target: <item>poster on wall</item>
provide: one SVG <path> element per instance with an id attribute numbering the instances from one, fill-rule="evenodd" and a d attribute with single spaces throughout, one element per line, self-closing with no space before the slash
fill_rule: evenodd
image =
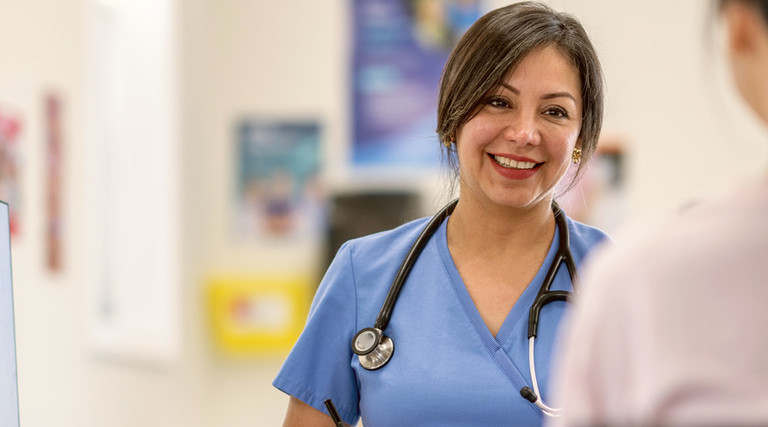
<path id="1" fill-rule="evenodd" d="M 236 222 L 235 235 L 250 241 L 306 241 L 320 238 L 326 227 L 326 200 L 324 188 L 320 180 L 321 162 L 320 125 L 313 121 L 267 120 L 248 119 L 239 123 L 237 131 Z"/>
<path id="2" fill-rule="evenodd" d="M 22 128 L 22 124 L 19 116 L 0 107 L 0 199 L 8 203 L 10 208 L 10 226 L 11 236 L 15 236 L 19 235 L 21 228 L 20 220 L 22 208 L 21 203 L 19 177 L 20 179 L 20 160 L 19 139 Z"/>
<path id="3" fill-rule="evenodd" d="M 482 13 L 480 0 L 353 0 L 354 23 L 352 61 L 352 164 L 359 168 L 400 166 L 405 167 L 438 166 L 440 162 L 439 145 L 435 132 L 438 85 L 443 66 L 457 40 Z"/>
<path id="4" fill-rule="evenodd" d="M 45 230 L 46 266 L 51 271 L 59 271 L 62 267 L 62 174 L 62 145 L 61 100 L 56 94 L 49 93 L 44 97 L 44 103 L 46 151 L 45 206 Z"/>

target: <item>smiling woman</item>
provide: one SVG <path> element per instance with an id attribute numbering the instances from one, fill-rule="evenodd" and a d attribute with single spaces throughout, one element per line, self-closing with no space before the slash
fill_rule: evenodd
<path id="1" fill-rule="evenodd" d="M 456 149 L 459 158 L 462 202 L 490 203 L 519 208 L 543 205 L 542 211 L 547 212 L 555 187 L 567 170 L 578 142 L 582 117 L 582 106 L 579 74 L 555 47 L 548 46 L 536 50 L 526 55 L 495 91 L 478 105 L 474 114 L 456 133 Z"/>
<path id="2" fill-rule="evenodd" d="M 535 50 L 550 47 L 556 49 L 577 74 L 579 80 L 577 93 L 568 94 L 575 98 L 579 94 L 582 101 L 581 105 L 580 144 L 584 161 L 578 165 L 578 170 L 571 185 L 578 179 L 595 150 L 602 125 L 603 111 L 604 85 L 601 65 L 594 49 L 582 26 L 574 17 L 564 14 L 553 15 L 551 10 L 539 4 L 525 4 L 520 6 L 497 10 L 496 14 L 489 14 L 484 17 L 483 30 L 466 33 L 463 39 L 450 56 L 443 73 L 439 100 L 437 133 L 446 146 L 449 164 L 458 172 L 457 158 L 451 154 L 451 144 L 458 128 L 476 114 L 483 100 L 503 86 L 508 73 L 520 64 L 522 58 Z M 526 13 L 517 13 L 523 9 Z"/>
<path id="3" fill-rule="evenodd" d="M 477 21 L 458 42 L 443 71 L 439 98 L 437 132 L 459 175 L 460 197 L 431 220 L 423 218 L 389 231 L 347 242 L 339 251 L 318 290 L 305 329 L 273 384 L 291 396 L 285 426 L 331 425 L 324 402 L 331 398 L 344 422 L 354 425 L 361 416 L 366 427 L 400 425 L 536 425 L 558 410 L 542 403 L 548 397 L 549 361 L 555 350 L 556 330 L 566 308 L 564 298 L 572 291 L 576 267 L 605 236 L 601 231 L 566 218 L 553 201 L 555 188 L 573 162 L 581 169 L 595 149 L 602 120 L 602 74 L 595 52 L 580 23 L 571 16 L 537 3 L 523 2 L 494 10 Z"/>

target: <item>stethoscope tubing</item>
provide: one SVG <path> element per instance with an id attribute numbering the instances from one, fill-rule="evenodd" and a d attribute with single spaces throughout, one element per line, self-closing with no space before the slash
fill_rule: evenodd
<path id="1" fill-rule="evenodd" d="M 565 262 L 574 290 L 575 290 L 578 280 L 577 270 L 570 249 L 570 241 L 567 222 L 564 214 L 557 204 L 553 204 L 553 210 L 558 230 L 560 230 L 559 236 L 558 249 L 544 279 L 537 295 L 529 311 L 529 317 L 528 338 L 536 337 L 538 328 L 538 324 L 540 316 L 540 312 L 544 305 L 556 301 L 565 301 L 570 297 L 572 293 L 568 291 L 559 290 L 551 291 L 550 288 L 560 267 L 561 263 Z"/>
<path id="2" fill-rule="evenodd" d="M 382 334 L 390 320 L 396 301 L 412 267 L 429 240 L 447 217 L 451 214 L 458 203 L 456 198 L 439 211 L 422 230 L 406 256 L 397 272 L 373 327 L 361 329 L 353 338 L 351 349 L 358 355 L 361 366 L 368 370 L 375 370 L 384 366 L 393 355 L 394 345 L 391 339 Z M 573 292 L 561 290 L 550 290 L 561 264 L 565 262 L 574 290 L 578 280 L 576 266 L 570 248 L 568 226 L 565 215 L 557 204 L 553 202 L 552 208 L 559 233 L 558 249 L 529 312 L 528 338 L 529 342 L 529 366 L 533 388 L 525 387 L 519 391 L 521 395 L 535 405 L 547 416 L 559 416 L 560 409 L 548 406 L 541 397 L 535 367 L 534 346 L 541 309 L 550 302 L 567 300 Z"/>
<path id="3" fill-rule="evenodd" d="M 374 328 L 384 331 L 389 322 L 395 303 L 411 269 L 416 260 L 426 245 L 429 236 L 433 234 L 442 223 L 453 211 L 459 200 L 455 199 L 440 210 L 429 222 L 424 228 L 420 234 L 404 259 L 394 279 L 380 311 L 374 324 Z"/>
<path id="4" fill-rule="evenodd" d="M 535 366 L 535 356 L 534 352 L 535 344 L 535 337 L 529 337 L 529 367 L 533 389 L 536 399 L 533 403 L 537 405 L 545 414 L 552 417 L 556 417 L 560 415 L 560 408 L 554 408 L 548 405 L 544 402 L 539 389 Z"/>

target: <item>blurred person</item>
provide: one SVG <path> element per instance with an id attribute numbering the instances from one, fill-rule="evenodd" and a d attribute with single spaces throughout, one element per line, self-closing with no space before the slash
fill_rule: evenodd
<path id="1" fill-rule="evenodd" d="M 405 425 L 540 425 L 545 414 L 557 412 L 542 402 L 548 394 L 549 366 L 555 343 L 555 330 L 566 307 L 564 299 L 572 289 L 577 265 L 606 235 L 598 229 L 571 220 L 554 204 L 555 188 L 573 164 L 582 169 L 596 149 L 603 113 L 603 84 L 601 66 L 587 34 L 576 19 L 539 3 L 524 2 L 497 9 L 480 18 L 461 38 L 444 67 L 439 96 L 437 133 L 459 184 L 459 197 L 431 219 L 425 217 L 391 230 L 346 242 L 339 250 L 318 289 L 304 330 L 273 384 L 291 396 L 284 426 L 331 426 L 329 398 L 344 423 L 355 424 L 361 418 L 367 427 Z M 529 358 L 529 313 L 540 313 L 534 357 Z M 549 300 L 553 302 L 534 311 L 530 308 Z"/>
<path id="2" fill-rule="evenodd" d="M 615 425 L 626 426 L 651 425 L 768 425 L 768 342 L 765 329 L 768 324 L 768 281 L 764 275 L 768 253 L 768 175 L 762 175 L 724 194 L 712 195 L 661 221 L 651 233 L 646 228 L 621 245 L 599 253 L 587 269 L 571 322 L 567 322 L 562 364 L 556 366 L 556 400 L 562 404 L 563 416 L 552 422 L 557 426 Z M 768 0 L 725 0 L 716 4 L 726 32 L 728 59 L 734 83 L 745 103 L 768 125 Z M 728 158 L 728 144 L 724 140 L 723 157 Z"/>

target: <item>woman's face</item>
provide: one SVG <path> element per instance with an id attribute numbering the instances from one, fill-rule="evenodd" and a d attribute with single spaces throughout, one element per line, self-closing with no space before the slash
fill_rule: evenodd
<path id="1" fill-rule="evenodd" d="M 460 194 L 462 199 L 469 197 L 482 203 L 519 208 L 531 207 L 541 202 L 550 203 L 556 186 L 570 166 L 573 151 L 578 142 L 582 119 L 581 82 L 576 68 L 554 47 L 549 46 L 534 51 L 525 56 L 497 90 L 482 101 L 475 116 L 458 129 L 456 138 L 460 175 Z"/>

